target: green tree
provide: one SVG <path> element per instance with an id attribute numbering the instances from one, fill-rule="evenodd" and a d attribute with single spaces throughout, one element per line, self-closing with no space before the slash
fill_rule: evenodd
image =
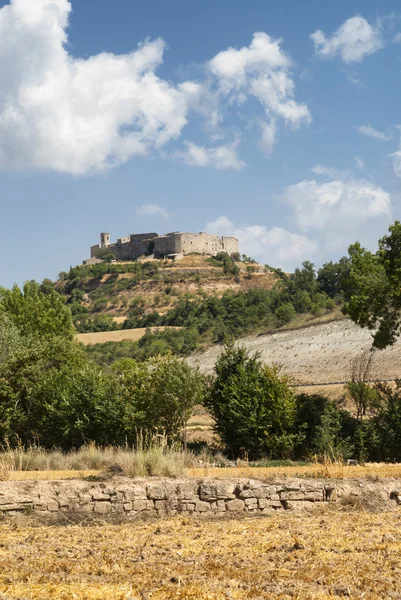
<path id="1" fill-rule="evenodd" d="M 130 358 L 115 362 L 113 366 L 113 372 L 119 382 L 119 389 L 125 405 L 125 423 L 127 439 L 134 443 L 138 429 L 162 433 L 171 441 L 175 440 L 180 436 L 189 417 L 194 404 L 203 403 L 205 386 L 204 377 L 196 370 L 177 358 L 169 356 L 152 358 L 145 362 L 140 364 Z"/>
<path id="2" fill-rule="evenodd" d="M 39 284 L 34 281 L 25 283 L 22 290 L 16 285 L 10 290 L 0 287 L 0 314 L 6 315 L 17 328 L 21 336 L 36 335 L 43 337 L 57 335 L 71 340 L 74 336 L 74 330 L 70 311 L 65 302 L 65 298 L 56 291 L 46 290 L 46 294 L 41 290 Z"/>
<path id="3" fill-rule="evenodd" d="M 350 263 L 350 270 L 346 283 L 347 287 L 346 300 L 343 309 L 344 313 L 349 315 L 354 322 L 361 326 L 375 331 L 373 338 L 373 346 L 377 348 L 384 348 L 394 343 L 400 332 L 401 318 L 401 224 L 397 220 L 389 229 L 389 234 L 380 239 L 378 251 L 374 254 L 363 248 L 357 243 L 349 247 Z"/>
<path id="4" fill-rule="evenodd" d="M 109 384 L 109 380 L 95 364 L 88 361 L 84 353 L 76 343 L 57 337 L 41 339 L 33 338 L 7 360 L 0 365 L 0 439 L 7 439 L 11 442 L 19 441 L 26 446 L 37 443 L 46 448 L 59 447 L 66 450 L 78 447 L 89 441 L 100 441 L 100 431 L 107 431 L 110 420 L 98 419 L 98 411 L 106 395 Z M 102 441 L 114 442 L 111 438 Z"/>
<path id="5" fill-rule="evenodd" d="M 0 364 L 6 361 L 13 354 L 23 346 L 23 341 L 17 328 L 6 314 L 0 314 Z"/>
<path id="6" fill-rule="evenodd" d="M 295 415 L 295 399 L 286 378 L 280 376 L 277 368 L 264 366 L 258 355 L 252 356 L 243 348 L 228 345 L 220 356 L 215 367 L 216 377 L 212 385 L 206 402 L 216 422 L 216 429 L 231 456 L 236 457 L 246 453 L 252 460 L 262 456 L 281 457 L 290 455 L 297 437 L 293 430 Z"/>
<path id="7" fill-rule="evenodd" d="M 346 257 L 342 257 L 337 263 L 331 261 L 323 265 L 319 270 L 317 276 L 317 280 L 321 290 L 333 299 L 344 293 L 346 286 L 346 282 L 349 276 L 350 268 L 350 258 Z"/>
<path id="8" fill-rule="evenodd" d="M 276 312 L 277 321 L 279 325 L 283 325 L 290 322 L 296 316 L 296 312 L 293 305 L 289 301 L 279 306 Z"/>

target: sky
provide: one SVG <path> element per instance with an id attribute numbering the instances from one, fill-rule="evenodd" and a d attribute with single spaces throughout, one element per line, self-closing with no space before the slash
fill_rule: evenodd
<path id="1" fill-rule="evenodd" d="M 7 287 L 31 279 L 56 278 L 59 273 L 87 258 L 101 231 L 109 231 L 113 240 L 136 232 L 202 231 L 239 237 L 241 251 L 265 264 L 290 270 L 309 259 L 317 266 L 346 254 L 349 245 L 357 240 L 373 251 L 393 220 L 401 219 L 401 7 L 398 0 L 309 0 L 303 3 L 298 0 L 202 0 L 149 0 L 145 2 L 93 0 L 0 0 L 0 147 L 1 249 L 0 284 Z"/>

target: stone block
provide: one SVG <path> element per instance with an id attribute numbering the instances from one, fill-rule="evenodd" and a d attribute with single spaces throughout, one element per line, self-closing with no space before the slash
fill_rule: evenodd
<path id="1" fill-rule="evenodd" d="M 211 510 L 211 506 L 210 503 L 204 501 L 198 500 L 196 503 L 195 508 L 196 512 L 206 512 Z"/>
<path id="2" fill-rule="evenodd" d="M 106 501 L 110 501 L 110 497 L 109 495 L 104 493 L 97 490 L 96 490 L 92 492 L 92 500 L 96 502 Z"/>
<path id="3" fill-rule="evenodd" d="M 15 503 L 11 503 L 9 504 L 3 504 L 0 508 L 0 512 L 3 511 L 3 512 L 20 511 L 27 510 L 31 506 L 27 504 Z"/>
<path id="4" fill-rule="evenodd" d="M 256 508 L 258 504 L 258 499 L 256 498 L 248 498 L 243 502 L 245 502 L 245 506 L 250 507 L 248 508 L 254 507 Z"/>
<path id="5" fill-rule="evenodd" d="M 59 510 L 59 506 L 58 502 L 54 500 L 55 501 L 49 501 L 47 504 L 47 510 L 50 512 L 56 512 Z"/>
<path id="6" fill-rule="evenodd" d="M 157 510 L 166 511 L 167 506 L 165 500 L 155 500 L 154 503 L 154 508 Z"/>
<path id="7" fill-rule="evenodd" d="M 160 484 L 151 484 L 146 487 L 147 496 L 148 498 L 154 500 L 164 500 L 166 497 L 166 492 L 164 487 Z"/>
<path id="8" fill-rule="evenodd" d="M 133 510 L 136 511 L 142 511 L 147 509 L 148 507 L 148 501 L 146 500 L 140 499 L 142 500 L 134 500 L 133 505 Z M 152 503 L 152 509 L 153 507 L 153 501 Z"/>
<path id="9" fill-rule="evenodd" d="M 260 509 L 264 509 L 270 506 L 270 502 L 268 499 L 264 498 L 260 498 L 259 500 L 258 498 L 258 506 Z"/>
<path id="10" fill-rule="evenodd" d="M 186 500 L 190 500 L 194 499 L 197 495 L 197 491 L 198 485 L 196 482 L 182 482 L 184 483 L 179 483 L 177 487 L 177 493 L 178 497 Z"/>
<path id="11" fill-rule="evenodd" d="M 128 512 L 133 510 L 133 503 L 131 502 L 127 502 L 129 503 L 124 503 L 123 505 L 124 511 Z"/>
<path id="12" fill-rule="evenodd" d="M 219 500 L 226 500 L 235 499 L 235 492 L 236 484 L 231 482 L 218 482 L 214 483 L 202 483 L 199 487 L 199 495 L 200 499 L 204 501 Z"/>
<path id="13" fill-rule="evenodd" d="M 244 500 L 248 498 L 266 498 L 270 496 L 270 489 L 271 488 L 262 486 L 254 490 L 249 489 L 247 490 L 242 490 L 239 495 L 239 498 Z"/>
<path id="14" fill-rule="evenodd" d="M 226 507 L 228 511 L 237 512 L 239 512 L 244 511 L 245 503 L 243 500 L 239 499 L 234 499 L 236 500 L 230 500 L 226 502 Z"/>
<path id="15" fill-rule="evenodd" d="M 102 514 L 107 514 L 111 512 L 111 508 L 112 506 L 110 502 L 101 501 L 97 502 L 95 500 L 94 504 L 94 508 L 93 509 L 95 513 Z"/>

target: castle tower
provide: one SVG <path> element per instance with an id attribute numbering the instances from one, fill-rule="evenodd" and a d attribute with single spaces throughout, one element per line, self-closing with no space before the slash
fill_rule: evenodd
<path id="1" fill-rule="evenodd" d="M 107 248 L 110 244 L 110 234 L 106 232 L 102 232 L 100 235 L 100 247 L 103 248 Z"/>

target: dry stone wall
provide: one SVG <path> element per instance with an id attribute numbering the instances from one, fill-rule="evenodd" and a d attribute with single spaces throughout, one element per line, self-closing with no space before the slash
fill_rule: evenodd
<path id="1" fill-rule="evenodd" d="M 247 479 L 160 479 L 156 478 L 140 479 L 131 479 L 123 477 L 114 477 L 107 481 L 72 480 L 4 482 L 0 483 L 0 515 L 13 515 L 35 513 L 45 516 L 71 512 L 98 515 L 122 515 L 128 518 L 155 517 L 180 514 L 205 516 L 238 514 L 267 515 L 276 511 L 301 510 L 314 506 L 346 501 L 357 504 L 358 500 L 368 499 L 381 510 L 396 508 L 401 501 L 399 481 L 390 479 L 377 482 L 370 482 L 366 480 L 342 480 L 286 479 L 271 481 Z"/>

